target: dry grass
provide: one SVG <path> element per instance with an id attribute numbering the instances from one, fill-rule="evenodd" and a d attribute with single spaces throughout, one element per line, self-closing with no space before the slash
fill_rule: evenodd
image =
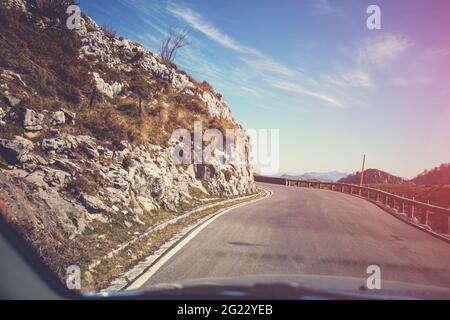
<path id="1" fill-rule="evenodd" d="M 86 194 L 90 195 L 95 196 L 97 195 L 101 184 L 92 177 L 88 175 L 77 175 L 72 181 L 67 184 L 66 189 L 68 192 L 75 196 L 78 196 L 82 194 Z"/>

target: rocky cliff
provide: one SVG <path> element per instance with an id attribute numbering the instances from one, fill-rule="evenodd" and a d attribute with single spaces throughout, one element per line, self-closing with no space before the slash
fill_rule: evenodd
<path id="1" fill-rule="evenodd" d="M 157 54 L 147 51 L 142 45 L 114 35 L 83 14 L 80 29 L 70 30 L 65 26 L 64 6 L 72 1 L 43 1 L 3 0 L 0 9 L 0 137 L 0 200 L 7 204 L 10 219 L 20 224 L 32 225 L 40 230 L 58 230 L 59 237 L 71 239 L 82 233 L 95 222 L 109 224 L 120 215 L 126 225 L 141 224 L 144 216 L 160 211 L 175 212 L 187 204 L 194 206 L 203 199 L 235 196 L 255 192 L 252 169 L 249 160 L 249 140 L 245 140 L 246 145 L 241 154 L 243 161 L 234 165 L 217 163 L 180 165 L 174 162 L 172 151 L 179 141 L 170 141 L 173 129 L 182 128 L 192 130 L 194 121 L 200 120 L 205 128 L 239 128 L 222 96 L 214 91 L 206 82 L 198 82 L 171 63 L 161 61 Z"/>

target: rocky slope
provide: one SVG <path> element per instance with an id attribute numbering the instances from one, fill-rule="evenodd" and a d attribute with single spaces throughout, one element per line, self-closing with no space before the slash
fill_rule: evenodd
<path id="1" fill-rule="evenodd" d="M 46 1 L 2 0 L 0 10 L 0 80 L 0 201 L 7 204 L 10 219 L 18 223 L 50 232 L 58 231 L 59 238 L 73 238 L 82 233 L 94 222 L 108 224 L 118 216 L 125 217 L 126 225 L 142 223 L 142 217 L 160 211 L 175 211 L 187 204 L 194 205 L 204 198 L 230 197 L 255 192 L 252 168 L 249 161 L 249 140 L 245 138 L 245 148 L 237 150 L 244 161 L 231 165 L 218 164 L 176 165 L 172 156 L 173 149 L 180 141 L 170 141 L 171 132 L 178 127 L 192 130 L 194 120 L 202 120 L 204 128 L 239 128 L 222 96 L 214 91 L 206 82 L 199 83 L 172 64 L 162 62 L 157 55 L 146 50 L 139 44 L 123 38 L 117 38 L 83 14 L 80 30 L 69 31 L 65 26 L 64 11 Z M 55 1 L 64 5 L 72 1 Z"/>

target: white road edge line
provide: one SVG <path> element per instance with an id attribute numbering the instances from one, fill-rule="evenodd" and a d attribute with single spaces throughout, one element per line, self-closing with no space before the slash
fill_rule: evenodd
<path id="1" fill-rule="evenodd" d="M 174 247 L 165 252 L 157 262 L 153 265 L 144 273 L 132 282 L 125 290 L 128 291 L 136 290 L 143 286 L 146 282 L 150 280 L 153 275 L 178 252 L 206 227 L 224 214 L 228 212 L 236 209 L 240 207 L 248 205 L 271 197 L 274 193 L 273 191 L 265 188 L 266 196 L 261 198 L 233 206 L 215 215 L 211 218 L 207 220 L 202 224 L 198 226 L 183 239 Z"/>

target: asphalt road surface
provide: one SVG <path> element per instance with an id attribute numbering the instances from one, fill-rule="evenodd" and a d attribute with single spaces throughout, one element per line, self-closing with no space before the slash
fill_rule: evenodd
<path id="1" fill-rule="evenodd" d="M 171 258 L 144 284 L 142 288 L 161 283 L 172 283 L 179 280 L 256 275 L 275 275 L 294 274 L 344 276 L 367 278 L 366 270 L 369 265 L 380 265 L 382 280 L 392 280 L 412 283 L 450 287 L 450 245 L 397 219 L 370 202 L 356 197 L 331 191 L 289 187 L 266 184 L 258 184 L 274 192 L 272 197 L 228 212 L 211 223 Z"/>

